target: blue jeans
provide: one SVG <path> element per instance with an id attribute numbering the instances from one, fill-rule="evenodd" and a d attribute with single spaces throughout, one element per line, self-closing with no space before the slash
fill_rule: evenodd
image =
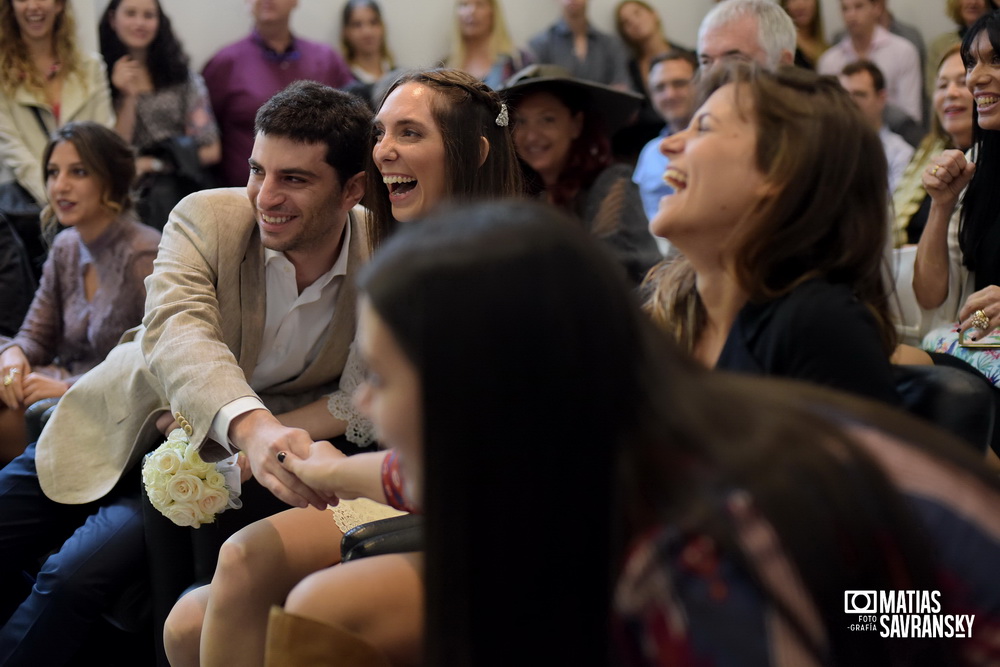
<path id="1" fill-rule="evenodd" d="M 0 664 L 11 667 L 15 665 L 61 665 L 72 659 L 93 628 L 123 589 L 144 574 L 145 557 L 138 471 L 127 473 L 111 493 L 98 501 L 82 505 L 66 505 L 49 500 L 41 490 L 35 467 L 35 444 L 0 471 L 0 622 L 6 622 L 0 630 Z M 56 550 L 45 559 L 32 583 L 30 577 L 44 556 Z"/>

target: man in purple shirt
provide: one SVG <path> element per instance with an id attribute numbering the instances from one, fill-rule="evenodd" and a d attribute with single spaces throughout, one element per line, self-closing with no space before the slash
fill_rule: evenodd
<path id="1" fill-rule="evenodd" d="M 349 69 L 340 55 L 327 45 L 295 37 L 290 30 L 290 16 L 298 0 L 251 0 L 249 4 L 254 20 L 254 29 L 248 37 L 222 48 L 205 66 L 203 75 L 221 134 L 222 158 L 220 165 L 220 186 L 245 186 L 248 179 L 248 161 L 254 142 L 254 119 L 258 109 L 276 93 L 294 81 L 303 79 L 316 81 L 336 88 L 342 87 L 352 80 Z"/>

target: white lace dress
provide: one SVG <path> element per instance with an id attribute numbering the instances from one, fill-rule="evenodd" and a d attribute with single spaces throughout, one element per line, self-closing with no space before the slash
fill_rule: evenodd
<path id="1" fill-rule="evenodd" d="M 333 417 L 347 422 L 345 437 L 351 442 L 360 446 L 365 446 L 374 442 L 374 429 L 372 423 L 362 415 L 353 404 L 353 395 L 365 377 L 366 368 L 357 352 L 356 341 L 351 346 L 338 390 L 328 396 L 327 408 Z M 352 500 L 342 500 L 336 505 L 329 508 L 338 527 L 344 533 L 361 524 L 376 520 L 397 516 L 404 513 L 387 505 L 364 498 Z"/>

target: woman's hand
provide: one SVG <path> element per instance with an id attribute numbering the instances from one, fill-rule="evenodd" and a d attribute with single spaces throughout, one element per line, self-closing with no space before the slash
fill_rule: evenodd
<path id="1" fill-rule="evenodd" d="M 328 504 L 335 505 L 339 499 L 354 499 L 359 495 L 346 488 L 338 473 L 348 457 L 327 441 L 317 441 L 310 446 L 308 457 L 303 459 L 290 452 L 286 452 L 282 464 L 293 474 L 322 497 Z"/>
<path id="2" fill-rule="evenodd" d="M 25 392 L 24 381 L 31 370 L 30 364 L 20 347 L 15 345 L 4 351 L 0 356 L 0 400 L 8 409 L 18 409 L 24 407 Z"/>
<path id="3" fill-rule="evenodd" d="M 971 180 L 975 170 L 975 164 L 967 160 L 961 150 L 950 149 L 933 158 L 928 165 L 923 174 L 922 181 L 923 185 L 935 204 L 953 207 L 957 202 L 962 191 Z"/>
<path id="4" fill-rule="evenodd" d="M 969 296 L 959 313 L 960 330 L 974 329 L 967 337 L 972 340 L 978 340 L 1000 326 L 1000 286 L 990 285 L 976 292 Z M 975 320 L 981 319 L 983 314 L 988 322 L 985 327 L 981 326 L 984 322 Z"/>
<path id="5" fill-rule="evenodd" d="M 23 384 L 24 394 L 24 406 L 30 405 L 40 400 L 48 398 L 57 398 L 65 394 L 70 385 L 67 382 L 49 377 L 39 373 L 29 373 L 25 379 Z"/>
<path id="6" fill-rule="evenodd" d="M 134 97 L 138 95 L 142 92 L 142 65 L 130 56 L 126 55 L 118 59 L 114 64 L 112 68 L 111 81 L 112 85 L 122 94 L 126 96 Z"/>

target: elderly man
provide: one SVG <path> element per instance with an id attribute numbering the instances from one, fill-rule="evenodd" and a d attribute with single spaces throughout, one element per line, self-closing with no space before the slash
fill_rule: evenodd
<path id="1" fill-rule="evenodd" d="M 793 65 L 796 45 L 796 30 L 791 18 L 774 0 L 725 0 L 714 7 L 707 13 L 700 26 L 698 37 L 698 59 L 703 70 L 712 68 L 715 63 L 727 58 L 738 58 L 755 62 L 766 69 L 776 70 L 780 65 Z"/>
<path id="2" fill-rule="evenodd" d="M 697 60 L 690 52 L 674 50 L 653 59 L 648 76 L 648 87 L 654 108 L 665 121 L 665 125 L 659 136 L 649 141 L 640 153 L 632 179 L 638 187 L 647 218 L 651 220 L 657 212 L 660 199 L 673 191 L 662 179 L 669 160 L 659 148 L 664 138 L 685 128 L 689 122 L 694 111 L 695 94 L 693 81 L 697 68 Z M 666 254 L 670 247 L 666 239 L 656 239 L 662 252 Z"/>
<path id="3" fill-rule="evenodd" d="M 367 234 L 351 211 L 364 193 L 363 163 L 372 116 L 363 100 L 313 82 L 298 82 L 274 97 L 257 113 L 247 188 L 204 191 L 187 197 L 171 213 L 150 279 L 143 325 L 129 332 L 103 363 L 81 378 L 64 396 L 40 439 L 0 472 L 0 644 L 0 665 L 62 665 L 73 657 L 116 596 L 142 572 L 144 549 L 138 462 L 175 425 L 203 450 L 224 448 L 245 451 L 255 479 L 275 495 L 263 493 L 236 514 L 272 513 L 290 505 L 325 507 L 323 500 L 276 461 L 277 451 L 307 452 L 313 441 L 343 434 L 349 425 L 327 411 L 327 395 L 336 390 L 354 336 L 356 296 L 353 277 L 367 255 Z M 24 586 L 25 574 L 45 558 L 32 586 Z"/>

